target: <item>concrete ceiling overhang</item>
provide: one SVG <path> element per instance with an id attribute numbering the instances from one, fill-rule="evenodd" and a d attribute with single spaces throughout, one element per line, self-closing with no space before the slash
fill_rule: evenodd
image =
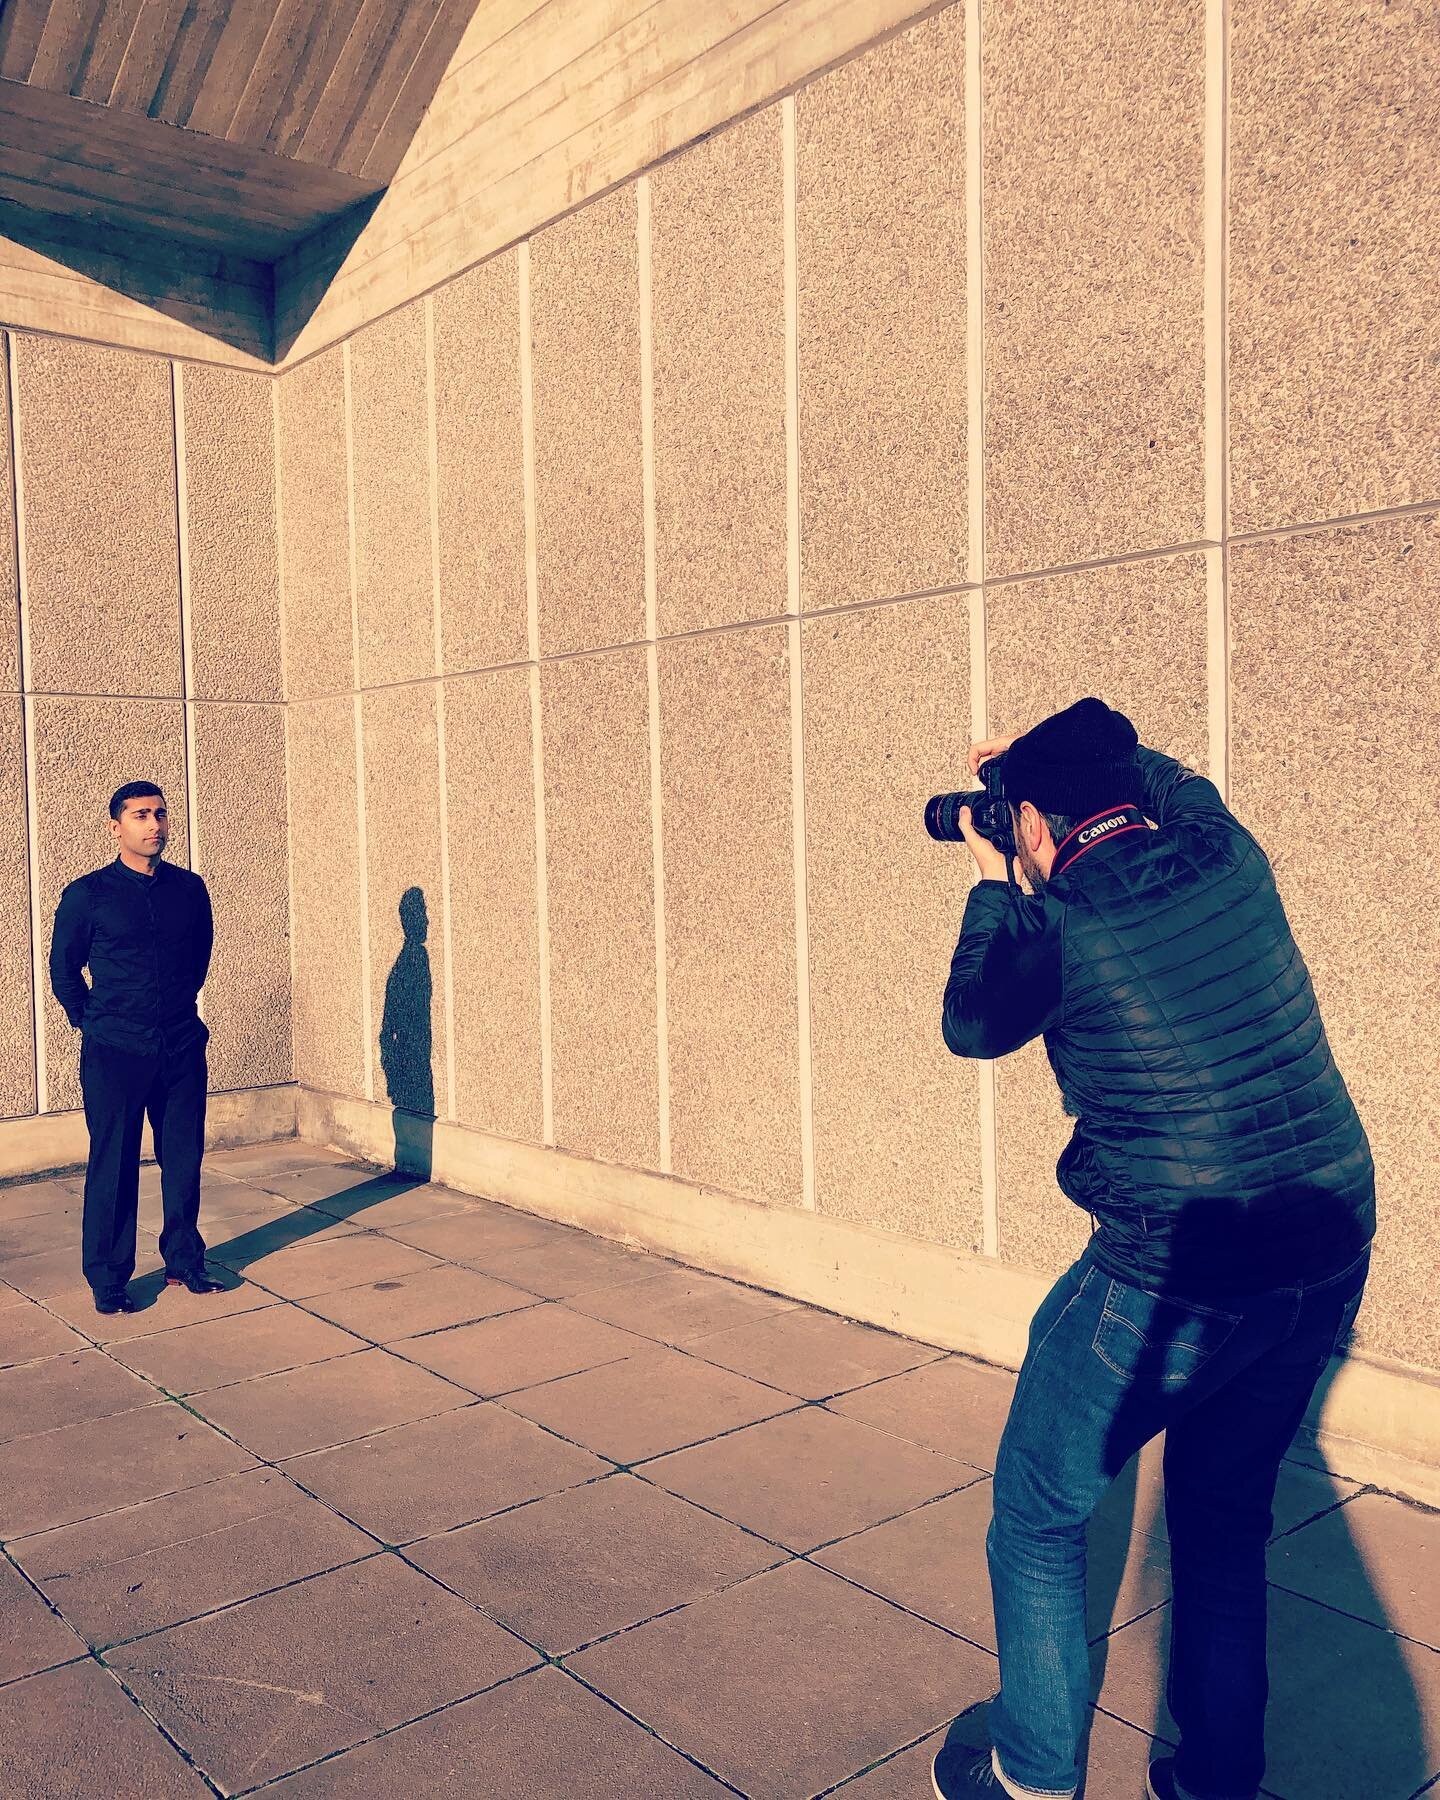
<path id="1" fill-rule="evenodd" d="M 177 317 L 205 321 L 205 328 L 267 361 L 275 352 L 274 264 L 323 227 L 341 256 L 392 179 L 479 0 L 0 0 L 0 232 Z"/>

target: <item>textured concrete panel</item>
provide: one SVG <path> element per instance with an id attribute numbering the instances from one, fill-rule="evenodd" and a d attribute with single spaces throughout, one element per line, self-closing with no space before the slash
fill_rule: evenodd
<path id="1" fill-rule="evenodd" d="M 1280 890 L 1312 974 L 1332 1048 L 1371 1139 L 1377 1165 L 1380 1218 L 1376 1261 L 1358 1329 L 1366 1348 L 1440 1368 L 1440 1334 L 1433 1279 L 1440 1136 L 1433 1026 L 1440 1000 L 1440 923 L 1425 863 L 1440 782 L 1440 517 L 1432 515 L 1236 547 L 1231 564 L 1233 770 L 1237 811 L 1257 828 L 1275 862 Z"/>
<path id="2" fill-rule="evenodd" d="M 10 378 L 6 336 L 0 333 L 0 693 L 14 693 L 20 690 L 18 598 L 9 384 Z"/>
<path id="3" fill-rule="evenodd" d="M 437 290 L 433 300 L 442 645 L 447 673 L 522 660 L 528 655 L 525 524 L 517 254 L 510 251 Z"/>
<path id="4" fill-rule="evenodd" d="M 634 651 L 549 664 L 542 673 L 554 1123 L 556 1144 L 616 1162 L 659 1167 L 659 1127 L 654 893 L 648 719 L 648 679 L 645 651 Z"/>
<path id="5" fill-rule="evenodd" d="M 1086 0 L 1063 8 L 1042 0 L 986 5 L 984 14 L 986 567 L 989 575 L 1061 565 L 1099 556 L 1190 541 L 1203 535 L 1203 277 L 1204 7 L 1201 0 Z"/>
<path id="6" fill-rule="evenodd" d="M 425 322 L 423 302 L 415 302 L 358 333 L 350 343 L 359 670 L 364 687 L 433 675 L 435 660 Z"/>
<path id="7" fill-rule="evenodd" d="M 793 1205 L 801 1193 L 789 656 L 786 626 L 774 626 L 672 642 L 660 648 L 660 677 L 667 993 L 672 1159 L 676 1173 L 742 1193 Z"/>
<path id="8" fill-rule="evenodd" d="M 1143 742 L 1204 770 L 1207 750 L 1206 598 L 1204 557 L 1194 555 L 1094 570 L 994 588 L 987 595 L 989 725 L 994 734 L 1016 734 L 1083 695 L 1095 692 L 1131 717 Z M 1090 1220 L 1056 1189 L 1053 1166 L 1071 1133 L 1043 1047 L 1037 1042 L 997 1064 L 999 1250 L 1003 1259 L 1050 1272 L 1068 1266 L 1089 1238 Z"/>
<path id="9" fill-rule="evenodd" d="M 216 928 L 215 949 L 204 995 L 204 1015 L 212 1036 L 209 1051 L 210 1084 L 216 1090 L 290 1081 L 293 1077 L 284 713 L 278 705 L 200 704 L 191 709 L 195 768 L 194 827 L 197 866 L 209 885 Z"/>
<path id="10" fill-rule="evenodd" d="M 354 704 L 348 697 L 328 701 L 290 704 L 286 710 L 289 755 L 294 961 L 293 1017 L 296 1079 L 327 1092 L 358 1096 L 365 1092 L 360 910 L 361 877 L 357 811 Z"/>
<path id="11" fill-rule="evenodd" d="M 190 627 L 191 695 L 209 699 L 277 700 L 283 697 L 276 518 L 275 429 L 271 378 L 197 365 L 183 366 L 184 456 Z"/>
<path id="12" fill-rule="evenodd" d="M 633 184 L 539 233 L 531 242 L 535 472 L 541 649 L 546 654 L 635 641 L 644 636 L 644 592 L 636 191 Z"/>
<path id="13" fill-rule="evenodd" d="M 455 1041 L 455 1115 L 462 1123 L 510 1137 L 537 1142 L 543 1137 L 534 782 L 529 671 L 518 669 L 447 681 L 444 688 Z"/>
<path id="14" fill-rule="evenodd" d="M 1434 176 L 1440 145 L 1440 35 L 1428 0 L 1393 0 L 1359 7 L 1344 0 L 1242 0 L 1230 9 L 1229 180 L 1229 423 L 1232 530 L 1254 529 L 1429 499 L 1440 493 L 1440 443 L 1433 426 L 1440 403 L 1440 302 L 1434 248 L 1440 237 L 1440 187 Z"/>
<path id="15" fill-rule="evenodd" d="M 951 1057 L 940 1034 L 940 995 L 973 867 L 967 852 L 931 842 L 920 821 L 925 798 L 960 782 L 963 754 L 955 698 L 969 691 L 968 601 L 958 596 L 811 620 L 804 628 L 806 822 L 817 1206 L 819 1210 L 971 1250 L 980 1248 L 978 1091 L 973 1069 Z"/>
<path id="16" fill-rule="evenodd" d="M 658 168 L 652 179 L 652 296 L 658 619 L 662 634 L 782 613 L 787 606 L 783 176 L 780 108 L 773 107 Z"/>
<path id="17" fill-rule="evenodd" d="M 167 361 L 63 340 L 17 336 L 18 414 L 24 504 L 30 659 L 27 681 L 33 691 L 167 697 L 181 693 L 180 613 L 171 366 Z"/>
<path id="18" fill-rule="evenodd" d="M 279 474 L 288 698 L 350 691 L 354 684 L 345 395 L 342 353 L 338 347 L 279 377 Z"/>
<path id="19" fill-rule="evenodd" d="M 441 871 L 439 773 L 435 683 L 427 683 L 367 694 L 364 700 L 364 777 L 372 1014 L 371 1035 L 376 1099 L 423 1115 L 447 1112 L 444 911 Z"/>
<path id="20" fill-rule="evenodd" d="M 0 698 L 0 794 L 4 801 L 4 825 L 0 829 L 0 912 L 7 924 L 0 936 L 0 1041 L 8 1048 L 0 1066 L 0 1117 L 34 1113 L 36 1106 L 32 996 L 32 953 L 22 706 L 18 698 Z"/>
<path id="21" fill-rule="evenodd" d="M 48 962 L 55 910 L 62 888 L 71 880 L 114 859 L 115 845 L 107 827 L 110 793 L 129 779 L 153 779 L 165 790 L 172 826 L 166 860 L 184 868 L 188 859 L 183 705 L 179 703 L 41 697 L 34 699 L 33 755 L 38 850 L 39 920 L 43 957 Z M 48 1111 L 77 1108 L 81 1102 L 78 1074 L 79 1038 L 49 991 L 47 977 L 42 1001 Z"/>
<path id="22" fill-rule="evenodd" d="M 906 593 L 961 581 L 966 567 L 966 346 L 963 7 L 952 6 L 805 88 L 797 97 L 801 580 L 807 607 Z"/>

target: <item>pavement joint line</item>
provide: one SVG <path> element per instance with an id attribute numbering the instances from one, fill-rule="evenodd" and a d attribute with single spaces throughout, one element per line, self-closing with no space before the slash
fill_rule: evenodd
<path id="1" fill-rule="evenodd" d="M 501 1678 L 494 1682 L 445 1702 L 440 1706 L 372 1732 L 363 1738 L 252 1786 L 233 1790 L 229 1800 L 244 1800 L 245 1796 L 263 1792 L 287 1780 L 394 1735 L 404 1730 L 489 1694 L 535 1673 L 541 1665 L 537 1664 Z"/>
<path id="2" fill-rule="evenodd" d="M 729 1792 L 740 1796 L 740 1800 L 748 1800 L 743 1791 L 736 1787 L 712 1767 L 665 1736 L 656 1728 L 626 1708 L 618 1701 L 576 1671 L 562 1665 L 558 1665 L 565 1676 L 574 1681 L 593 1696 L 645 1731 L 648 1735 L 664 1745 L 692 1766 L 716 1781 Z"/>
<path id="3" fill-rule="evenodd" d="M 98 1654 L 92 1650 L 89 1656 L 115 1684 L 181 1759 L 197 1776 L 211 1793 L 220 1796 L 223 1791 L 180 1743 L 128 1685 L 119 1673 L 105 1664 Z"/>

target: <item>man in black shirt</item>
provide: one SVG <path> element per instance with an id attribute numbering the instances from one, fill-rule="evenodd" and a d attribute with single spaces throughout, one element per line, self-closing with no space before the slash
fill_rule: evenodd
<path id="1" fill-rule="evenodd" d="M 135 1264 L 140 1143 L 147 1110 L 161 1173 L 164 1222 L 159 1244 L 169 1281 L 198 1294 L 219 1292 L 223 1285 L 207 1276 L 198 1219 L 208 1076 L 205 1053 L 208 1034 L 195 1000 L 206 978 L 214 938 L 209 894 L 201 877 L 163 862 L 170 827 L 163 792 L 153 783 L 136 781 L 119 788 L 110 801 L 110 828 L 118 846 L 117 860 L 68 884 L 57 907 L 50 956 L 51 988 L 73 1027 L 82 1031 L 80 1074 L 90 1143 L 82 1224 L 83 1267 L 100 1314 L 135 1311 L 126 1289 Z"/>

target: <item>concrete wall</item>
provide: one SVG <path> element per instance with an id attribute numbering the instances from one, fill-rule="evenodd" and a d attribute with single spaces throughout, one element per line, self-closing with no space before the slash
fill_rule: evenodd
<path id="1" fill-rule="evenodd" d="M 965 854 L 928 843 L 918 819 L 926 795 L 959 782 L 964 745 L 1095 690 L 1132 713 L 1146 739 L 1212 773 L 1267 844 L 1381 1165 L 1382 1245 L 1360 1336 L 1366 1351 L 1440 1370 L 1440 1327 L 1428 1287 L 1440 1151 L 1433 1044 L 1440 911 L 1414 902 L 1414 860 L 1440 785 L 1440 551 L 1434 274 L 1435 43 L 1418 4 L 1275 6 L 1201 1 L 988 1 L 939 11 L 279 378 L 301 1082 L 351 1100 L 431 1095 L 439 1117 L 489 1135 L 682 1178 L 823 1224 L 844 1221 L 1047 1273 L 1075 1254 L 1088 1229 L 1052 1183 L 1065 1123 L 1038 1049 L 983 1069 L 950 1060 L 938 1037 L 938 999 L 969 879 Z"/>
<path id="2" fill-rule="evenodd" d="M 291 1081 L 288 818 L 275 505 L 274 406 L 272 380 L 42 336 L 10 333 L 5 339 L 0 491 L 0 833 L 0 1123 L 78 1108 L 78 1040 L 49 993 L 46 969 L 55 903 L 68 880 L 113 858 L 106 802 L 125 779 L 157 779 L 171 804 L 170 860 L 204 874 L 214 901 L 218 942 L 202 1005 L 212 1031 L 211 1084 L 219 1092 Z M 37 1132 L 25 1131 L 27 1166 L 35 1165 Z M 57 1119 L 53 1141 L 74 1146 Z"/>

